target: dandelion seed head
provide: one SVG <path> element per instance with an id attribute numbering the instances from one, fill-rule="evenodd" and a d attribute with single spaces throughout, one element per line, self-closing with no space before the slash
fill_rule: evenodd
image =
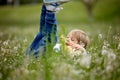
<path id="1" fill-rule="evenodd" d="M 102 34 L 98 34 L 98 38 L 101 39 L 103 38 Z"/>
<path id="2" fill-rule="evenodd" d="M 111 65 L 107 65 L 109 66 L 106 66 L 106 71 L 109 72 L 113 70 L 113 67 Z"/>
<path id="3" fill-rule="evenodd" d="M 7 61 L 7 58 L 4 58 L 4 62 Z"/>
<path id="4" fill-rule="evenodd" d="M 103 55 L 107 55 L 108 53 L 107 48 L 108 47 L 104 46 L 102 48 L 101 54 Z"/>
<path id="5" fill-rule="evenodd" d="M 29 41 L 25 38 L 23 41 L 24 43 Z"/>
<path id="6" fill-rule="evenodd" d="M 14 50 L 18 50 L 18 47 L 16 46 L 15 45 Z"/>
<path id="7" fill-rule="evenodd" d="M 118 40 L 120 38 L 117 36 L 113 36 L 113 39 Z"/>
<path id="8" fill-rule="evenodd" d="M 84 55 L 78 60 L 80 61 L 80 65 L 84 67 L 89 68 L 91 63 L 91 56 L 89 55 Z"/>
<path id="9" fill-rule="evenodd" d="M 118 47 L 117 49 L 120 50 L 120 44 L 119 42 Z"/>
<path id="10" fill-rule="evenodd" d="M 111 45 L 107 42 L 109 41 L 104 41 L 104 44 L 103 45 L 107 47 L 109 47 Z"/>
<path id="11" fill-rule="evenodd" d="M 9 41 L 10 40 L 7 40 L 3 42 L 3 45 L 6 46 L 8 45 Z"/>
<path id="12" fill-rule="evenodd" d="M 108 54 L 108 59 L 113 60 L 117 59 L 116 58 L 116 55 L 115 54 L 111 52 L 111 53 Z"/>

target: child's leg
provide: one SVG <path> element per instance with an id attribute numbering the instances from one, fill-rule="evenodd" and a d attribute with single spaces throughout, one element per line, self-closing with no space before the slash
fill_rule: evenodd
<path id="1" fill-rule="evenodd" d="M 45 20 L 46 10 L 45 6 L 43 4 L 42 7 L 40 19 L 40 30 L 33 41 L 30 47 L 34 49 L 36 45 L 37 43 L 38 45 L 38 43 L 42 37 L 42 35 L 44 31 Z"/>
<path id="2" fill-rule="evenodd" d="M 45 32 L 48 34 L 46 34 L 48 42 L 50 42 L 51 44 L 51 42 L 55 44 L 57 43 L 57 24 L 55 14 L 56 13 L 47 11 L 46 13 L 45 22 Z M 52 41 L 53 40 L 55 41 Z"/>
<path id="3" fill-rule="evenodd" d="M 43 32 L 44 32 L 45 18 L 46 13 L 46 9 L 45 5 L 42 5 L 41 15 L 40 20 L 40 29 L 38 33 L 29 47 L 26 51 L 26 55 L 27 53 L 29 55 L 31 51 L 35 49 L 36 45 L 36 43 L 37 45 L 42 37 Z"/>
<path id="4" fill-rule="evenodd" d="M 52 43 L 55 44 L 57 43 L 57 26 L 55 14 L 54 12 L 50 12 L 46 11 L 45 22 L 44 30 L 44 34 L 41 40 L 39 40 L 39 44 L 36 44 L 35 51 L 35 56 L 38 56 L 38 52 L 40 51 L 41 47 L 43 47 L 42 50 L 44 48 L 43 52 L 44 51 L 43 53 L 42 51 L 43 55 L 44 55 L 46 48 L 46 42 Z M 53 41 L 52 42 L 52 40 L 53 40 Z"/>

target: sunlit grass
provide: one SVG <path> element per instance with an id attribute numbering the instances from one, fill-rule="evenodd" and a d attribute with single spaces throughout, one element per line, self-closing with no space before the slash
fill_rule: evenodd
<path id="1" fill-rule="evenodd" d="M 63 5 L 64 9 L 64 10 L 58 13 L 57 12 L 58 30 L 58 36 L 65 35 L 72 29 L 78 28 L 84 30 L 88 35 L 90 39 L 90 44 L 87 48 L 88 53 L 91 57 L 91 62 L 88 68 L 81 65 L 81 63 L 75 61 L 69 57 L 64 49 L 58 54 L 57 54 L 53 51 L 48 51 L 46 57 L 40 57 L 36 60 L 33 56 L 29 58 L 24 55 L 24 53 L 27 47 L 33 39 L 36 34 L 39 30 L 39 17 L 41 6 L 41 4 L 33 5 L 28 5 L 17 7 L 13 7 L 15 8 L 8 6 L 0 7 L 1 12 L 0 13 L 0 79 L 3 80 L 118 80 L 120 79 L 119 75 L 120 75 L 120 44 L 120 25 L 119 20 L 118 18 L 114 20 L 104 21 L 97 21 L 89 22 L 89 20 L 87 20 L 87 16 L 83 6 L 81 3 L 75 2 L 69 2 L 71 3 L 67 3 L 67 5 Z M 83 59 L 89 60 L 88 57 L 87 57 Z M 49 55 L 49 52 L 53 53 Z"/>

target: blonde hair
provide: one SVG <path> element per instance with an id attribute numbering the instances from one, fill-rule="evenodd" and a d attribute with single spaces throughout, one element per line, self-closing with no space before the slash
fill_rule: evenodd
<path id="1" fill-rule="evenodd" d="M 90 43 L 89 39 L 87 35 L 84 31 L 77 29 L 70 31 L 67 36 L 68 39 L 68 37 L 72 39 L 72 38 L 77 40 L 77 44 L 79 44 L 79 46 L 82 42 L 84 44 L 84 48 L 86 48 L 86 46 Z"/>

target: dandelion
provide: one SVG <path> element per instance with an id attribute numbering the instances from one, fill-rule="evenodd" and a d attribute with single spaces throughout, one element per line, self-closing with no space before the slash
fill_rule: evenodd
<path id="1" fill-rule="evenodd" d="M 120 50 L 120 44 L 119 42 L 118 47 L 117 49 Z"/>
<path id="2" fill-rule="evenodd" d="M 104 38 L 103 37 L 102 34 L 99 34 L 98 37 L 100 39 Z"/>
<path id="3" fill-rule="evenodd" d="M 4 62 L 7 61 L 7 58 L 4 58 Z"/>
<path id="4" fill-rule="evenodd" d="M 1 51 L 4 53 L 7 51 L 2 47 L 1 46 Z"/>
<path id="5" fill-rule="evenodd" d="M 6 46 L 7 44 L 8 46 L 9 40 L 6 41 L 4 41 L 3 44 L 4 45 Z"/>
<path id="6" fill-rule="evenodd" d="M 25 38 L 23 41 L 24 43 L 29 41 Z"/>
<path id="7" fill-rule="evenodd" d="M 84 67 L 89 68 L 91 63 L 91 56 L 87 54 L 88 55 L 83 55 L 80 60 L 80 65 Z"/>
<path id="8" fill-rule="evenodd" d="M 102 48 L 101 54 L 103 55 L 107 55 L 108 54 L 110 49 L 108 47 L 111 45 L 107 42 L 109 41 L 104 41 Z"/>
<path id="9" fill-rule="evenodd" d="M 14 50 L 18 50 L 18 47 L 16 46 L 15 45 Z"/>
<path id="10" fill-rule="evenodd" d="M 103 55 L 107 55 L 108 51 L 107 53 L 107 46 L 104 46 L 103 44 L 101 54 Z"/>
<path id="11" fill-rule="evenodd" d="M 113 36 L 113 39 L 118 40 L 120 38 L 117 36 Z"/>
<path id="12" fill-rule="evenodd" d="M 113 66 L 109 65 L 108 65 L 105 70 L 108 72 L 112 71 L 113 70 Z"/>
<path id="13" fill-rule="evenodd" d="M 111 49 L 111 54 L 109 51 L 108 58 L 108 59 L 113 60 L 117 59 L 116 58 L 116 55 L 114 54 L 112 50 Z"/>

